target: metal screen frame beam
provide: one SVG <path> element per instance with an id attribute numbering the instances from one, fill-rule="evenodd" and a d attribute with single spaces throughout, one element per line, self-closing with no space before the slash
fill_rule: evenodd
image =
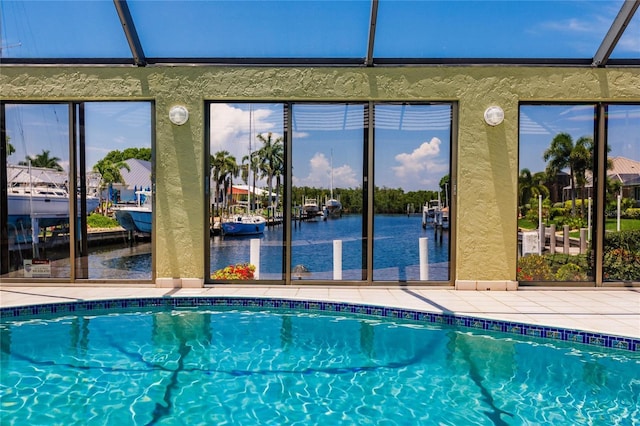
<path id="1" fill-rule="evenodd" d="M 378 4 L 378 0 L 372 0 L 371 6 L 371 10 L 369 26 L 368 44 L 367 51 L 367 55 L 365 59 L 365 65 L 369 67 L 373 65 L 373 55 L 375 38 L 375 34 L 377 22 Z"/>
<path id="2" fill-rule="evenodd" d="M 135 65 L 144 67 L 147 63 L 140 40 L 137 33 L 130 11 L 128 7 L 127 0 L 113 0 L 116 10 L 124 31 L 128 43 L 131 50 Z"/>
<path id="3" fill-rule="evenodd" d="M 640 0 L 625 0 L 619 12 L 593 58 L 592 66 L 597 67 L 604 67 L 607 63 L 611 54 L 616 46 L 620 38 L 640 5 Z"/>

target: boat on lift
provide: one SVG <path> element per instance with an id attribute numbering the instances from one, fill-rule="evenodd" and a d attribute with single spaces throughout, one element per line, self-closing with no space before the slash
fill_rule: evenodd
<path id="1" fill-rule="evenodd" d="M 151 235 L 152 231 L 152 193 L 148 190 L 135 191 L 136 197 L 136 205 L 132 206 L 116 206 L 114 209 L 115 213 L 115 217 L 121 227 L 128 231 L 146 235 Z"/>
<path id="2" fill-rule="evenodd" d="M 41 227 L 53 226 L 69 222 L 69 192 L 66 186 L 65 174 L 54 169 L 17 165 L 8 165 L 7 199 L 8 219 L 9 224 L 14 225 L 19 222 L 28 223 L 36 219 Z M 99 198 L 94 195 L 86 195 L 86 209 L 87 215 L 99 206 Z M 78 196 L 77 207 L 77 214 L 80 215 L 81 210 L 80 200 Z"/>

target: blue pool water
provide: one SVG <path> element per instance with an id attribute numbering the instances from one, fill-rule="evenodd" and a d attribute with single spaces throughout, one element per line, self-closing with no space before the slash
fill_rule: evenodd
<path id="1" fill-rule="evenodd" d="M 475 334 L 468 330 L 420 324 L 416 322 L 319 313 L 219 308 L 202 308 L 151 310 L 100 315 L 70 315 L 56 318 L 5 321 L 0 327 L 2 345 L 0 371 L 1 424 L 164 425 L 232 424 L 237 425 L 315 425 L 361 424 L 402 425 L 431 424 L 463 425 L 580 424 L 638 424 L 640 420 L 640 356 L 636 353 L 600 349 L 505 335 Z"/>

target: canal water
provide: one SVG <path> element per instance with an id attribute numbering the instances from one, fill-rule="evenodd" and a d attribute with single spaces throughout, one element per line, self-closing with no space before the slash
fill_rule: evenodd
<path id="1" fill-rule="evenodd" d="M 374 221 L 374 236 L 373 281 L 420 281 L 420 238 L 427 237 L 428 281 L 445 281 L 449 279 L 449 231 L 436 234 L 432 225 L 423 230 L 421 215 L 376 215 Z M 292 248 L 292 269 L 297 266 L 304 267 L 304 273 L 293 273 L 293 279 L 308 280 L 334 280 L 334 241 L 340 241 L 342 251 L 340 272 L 342 280 L 357 281 L 367 279 L 363 274 L 366 252 L 364 245 L 362 216 L 356 215 L 346 215 L 338 219 L 298 222 L 292 228 L 291 242 Z M 251 239 L 259 239 L 259 279 L 283 280 L 284 266 L 284 226 L 267 227 L 263 235 L 250 237 L 211 236 L 211 273 L 232 264 L 251 262 Z M 130 246 L 125 244 L 93 246 L 89 250 L 87 273 L 89 279 L 104 279 L 151 280 L 151 255 L 152 245 L 148 240 Z M 58 248 L 47 251 L 46 257 L 52 259 L 51 276 L 55 278 L 68 278 L 71 273 L 67 249 Z M 11 271 L 8 277 L 23 277 L 23 269 Z M 21 264 L 21 259 L 15 260 Z"/>
<path id="2" fill-rule="evenodd" d="M 449 235 L 447 230 L 436 235 L 435 230 L 431 225 L 423 230 L 421 215 L 376 215 L 374 221 L 374 240 L 373 279 L 377 281 L 407 281 L 420 280 L 420 238 L 427 237 L 428 280 L 449 280 Z M 332 280 L 334 276 L 334 240 L 342 241 L 342 280 L 362 280 L 365 248 L 363 242 L 362 217 L 358 215 L 346 215 L 341 218 L 298 223 L 292 229 L 291 241 L 292 245 L 292 267 L 303 266 L 306 272 L 301 274 L 294 273 L 294 278 Z M 251 239 L 260 239 L 260 279 L 281 279 L 284 268 L 283 235 L 283 226 L 276 226 L 265 230 L 264 235 L 251 237 L 233 237 L 215 236 L 211 238 L 211 272 L 232 264 L 249 262 L 251 253 Z"/>

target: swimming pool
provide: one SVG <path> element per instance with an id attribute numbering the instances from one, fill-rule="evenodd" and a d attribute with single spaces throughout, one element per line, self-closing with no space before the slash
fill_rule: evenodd
<path id="1" fill-rule="evenodd" d="M 582 423 L 633 424 L 640 420 L 637 402 L 640 397 L 640 358 L 636 340 L 606 336 L 608 348 L 599 348 L 588 333 L 558 330 L 542 329 L 540 337 L 530 337 L 514 330 L 537 330 L 524 325 L 360 305 L 265 299 L 185 298 L 163 298 L 101 301 L 2 309 L 0 374 L 1 424 L 10 424 L 364 424 L 512 424 L 535 423 L 572 424 Z M 575 345 L 576 336 L 581 336 L 585 344 Z M 620 341 L 632 345 L 622 351 Z"/>

